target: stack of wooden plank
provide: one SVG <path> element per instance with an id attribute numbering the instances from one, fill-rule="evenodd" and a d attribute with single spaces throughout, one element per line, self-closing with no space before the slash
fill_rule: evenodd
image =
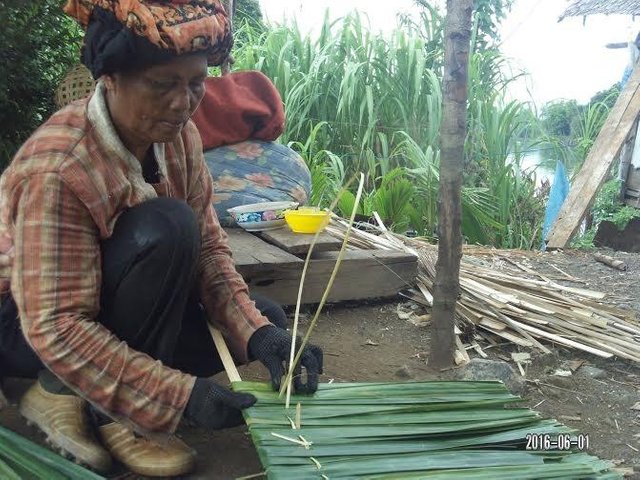
<path id="1" fill-rule="evenodd" d="M 461 261 L 460 281 L 461 293 L 457 305 L 458 328 L 463 332 L 471 325 L 473 334 L 467 336 L 467 345 L 459 344 L 459 356 L 463 362 L 467 349 L 473 348 L 482 355 L 482 349 L 477 341 L 483 339 L 494 345 L 498 337 L 524 347 L 533 347 L 545 352 L 550 352 L 544 343 L 553 343 L 606 358 L 614 356 L 640 362 L 640 323 L 634 313 L 600 303 L 606 295 L 600 292 L 563 285 L 535 272 L 529 268 L 511 261 L 518 269 L 519 273 L 505 267 L 498 269 L 484 263 L 481 258 L 488 253 L 507 260 L 502 264 L 509 263 L 508 254 L 496 250 L 478 249 L 467 249 Z M 395 250 L 403 248 L 419 256 L 419 271 L 415 289 L 409 295 L 412 299 L 426 306 L 432 306 L 437 247 L 421 240 L 408 238 L 380 230 L 377 234 L 366 232 L 353 232 L 354 244 L 364 249 L 368 245 L 380 249 L 384 245 Z M 341 221 L 334 221 L 330 231 L 339 238 L 345 226 Z"/>

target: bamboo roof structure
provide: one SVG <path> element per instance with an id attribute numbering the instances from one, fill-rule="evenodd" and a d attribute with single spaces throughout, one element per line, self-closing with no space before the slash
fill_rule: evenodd
<path id="1" fill-rule="evenodd" d="M 575 0 L 564 12 L 560 17 L 559 21 L 571 16 L 584 16 L 596 14 L 605 14 L 640 15 L 640 0 Z"/>

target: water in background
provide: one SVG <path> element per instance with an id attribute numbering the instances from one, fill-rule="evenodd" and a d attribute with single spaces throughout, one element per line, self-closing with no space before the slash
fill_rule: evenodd
<path id="1" fill-rule="evenodd" d="M 541 150 L 532 150 L 524 154 L 521 159 L 521 170 L 528 173 L 535 172 L 536 178 L 536 186 L 540 187 L 545 180 L 552 184 L 554 174 L 554 169 L 549 167 L 550 163 L 548 159 L 543 158 Z"/>

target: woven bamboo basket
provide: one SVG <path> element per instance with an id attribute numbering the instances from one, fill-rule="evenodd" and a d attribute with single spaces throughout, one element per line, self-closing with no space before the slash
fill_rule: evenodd
<path id="1" fill-rule="evenodd" d="M 76 100 L 84 98 L 92 94 L 95 88 L 95 82 L 89 70 L 83 64 L 77 64 L 68 71 L 55 92 L 55 102 L 59 109 Z"/>

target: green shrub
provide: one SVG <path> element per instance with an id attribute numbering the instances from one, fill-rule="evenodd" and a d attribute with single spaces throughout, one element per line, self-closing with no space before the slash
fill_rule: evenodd
<path id="1" fill-rule="evenodd" d="M 603 185 L 597 195 L 592 208 L 593 222 L 595 226 L 604 221 L 609 221 L 613 223 L 620 229 L 624 229 L 630 220 L 640 216 L 640 210 L 622 203 L 620 199 L 621 182 L 618 180 L 612 180 Z"/>
<path id="2" fill-rule="evenodd" d="M 0 168 L 4 168 L 24 140 L 55 111 L 54 98 L 55 90 L 68 67 L 78 61 L 80 41 L 82 34 L 80 29 L 74 21 L 63 13 L 61 0 L 40 0 L 36 2 L 30 2 L 19 0 L 0 1 L 0 72 L 0 124 L 2 128 L 0 135 Z"/>
<path id="3" fill-rule="evenodd" d="M 597 230 L 599 224 L 603 221 L 608 221 L 614 223 L 619 230 L 624 229 L 630 220 L 640 216 L 640 210 L 622 203 L 620 199 L 621 181 L 614 179 L 604 184 L 597 194 L 593 205 L 591 209 L 592 220 L 592 226 L 574 240 L 571 245 L 575 248 L 588 248 L 593 247 L 593 243 Z"/>

